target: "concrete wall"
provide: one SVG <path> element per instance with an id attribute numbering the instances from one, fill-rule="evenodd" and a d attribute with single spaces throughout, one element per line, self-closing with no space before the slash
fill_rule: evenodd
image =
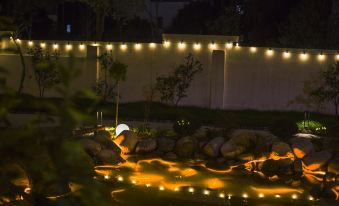
<path id="1" fill-rule="evenodd" d="M 269 56 L 267 48 L 258 48 L 240 47 L 224 43 L 237 42 L 238 37 L 216 36 L 182 35 L 163 35 L 164 41 L 170 44 L 140 44 L 138 50 L 135 43 L 112 43 L 112 53 L 114 57 L 128 65 L 127 80 L 121 84 L 121 91 L 122 102 L 145 101 L 145 91 L 153 85 L 157 76 L 167 74 L 173 71 L 174 67 L 184 61 L 184 57 L 191 53 L 203 64 L 204 71 L 196 76 L 188 93 L 188 98 L 183 99 L 181 104 L 224 109 L 288 110 L 305 110 L 304 106 L 296 105 L 288 106 L 288 102 L 302 93 L 303 81 L 309 79 L 311 75 L 326 68 L 336 60 L 335 51 L 323 51 L 324 59 L 319 61 L 320 50 L 307 50 L 308 60 L 302 60 L 300 55 L 303 51 L 289 48 L 290 58 L 283 58 L 284 50 L 272 48 L 272 52 Z M 72 90 L 76 91 L 85 88 L 92 88 L 97 80 L 101 77 L 99 64 L 96 57 L 107 50 L 107 43 L 86 42 L 87 46 L 82 50 L 78 49 L 81 42 L 70 42 L 72 49 L 67 51 L 66 46 L 69 42 L 58 42 L 62 62 L 66 65 L 71 53 L 75 58 L 75 65 L 82 73 L 73 84 Z M 17 55 L 1 52 L 0 57 L 0 66 L 9 69 L 8 84 L 17 89 L 21 71 L 20 60 Z M 24 89 L 24 92 L 37 95 L 38 91 L 30 65 L 30 57 L 26 55 L 26 63 L 29 67 Z M 14 45 L 9 42 L 2 42 L 1 48 L 7 48 Z M 46 91 L 46 96 L 57 96 L 54 90 Z M 53 50 L 53 42 L 45 42 L 47 49 Z M 28 41 L 20 41 L 25 53 Z M 333 108 L 329 107 L 322 112 L 332 113 Z M 200 49 L 195 49 L 195 42 L 200 42 Z M 35 41 L 39 45 L 42 41 Z"/>

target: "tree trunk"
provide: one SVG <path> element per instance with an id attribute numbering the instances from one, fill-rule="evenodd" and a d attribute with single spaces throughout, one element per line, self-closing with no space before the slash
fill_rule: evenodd
<path id="1" fill-rule="evenodd" d="M 120 84 L 118 80 L 117 85 L 117 90 L 116 105 L 116 117 L 115 115 L 116 126 L 118 125 L 118 121 L 119 109 L 120 92 Z"/>
<path id="2" fill-rule="evenodd" d="M 17 49 L 20 56 L 21 63 L 22 67 L 21 79 L 20 80 L 19 87 L 17 93 L 20 94 L 22 93 L 24 83 L 26 74 L 26 66 L 24 58 L 22 52 L 20 45 L 19 46 L 17 42 L 16 42 L 14 38 L 13 39 L 13 40 L 15 44 Z"/>

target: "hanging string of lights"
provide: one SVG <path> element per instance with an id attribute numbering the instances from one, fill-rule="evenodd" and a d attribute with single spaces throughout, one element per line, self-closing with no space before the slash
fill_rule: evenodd
<path id="1" fill-rule="evenodd" d="M 112 51 L 115 47 L 123 51 L 127 51 L 131 45 L 135 51 L 141 51 L 143 48 L 148 46 L 149 49 L 153 50 L 157 48 L 161 48 L 168 49 L 172 46 L 176 46 L 178 50 L 183 50 L 191 48 L 195 51 L 199 51 L 206 47 L 209 51 L 218 50 L 235 50 L 248 49 L 249 52 L 253 54 L 259 52 L 259 50 L 264 50 L 267 57 L 274 57 L 277 53 L 281 53 L 281 57 L 284 59 L 289 59 L 294 56 L 298 56 L 301 61 L 306 61 L 310 59 L 310 56 L 317 56 L 318 61 L 324 61 L 332 56 L 333 56 L 336 61 L 339 61 L 339 51 L 329 50 L 325 52 L 317 50 L 307 49 L 309 50 L 303 49 L 274 48 L 252 47 L 243 47 L 237 42 L 228 42 L 224 43 L 212 42 L 205 45 L 199 42 L 187 42 L 183 41 L 175 42 L 171 42 L 170 40 L 166 40 L 161 43 L 130 43 L 94 42 L 83 42 L 63 43 L 65 47 L 65 51 L 69 52 L 73 50 L 73 46 L 78 48 L 79 51 L 85 51 L 86 46 L 101 46 L 105 47 L 107 51 Z M 41 49 L 46 49 L 49 45 L 54 50 L 59 50 L 60 48 L 59 43 L 54 43 L 50 44 L 43 41 L 35 41 L 35 42 L 31 40 L 27 41 L 16 39 L 15 41 L 19 44 L 24 44 L 26 41 L 29 48 L 34 47 L 34 45 L 40 45 Z"/>

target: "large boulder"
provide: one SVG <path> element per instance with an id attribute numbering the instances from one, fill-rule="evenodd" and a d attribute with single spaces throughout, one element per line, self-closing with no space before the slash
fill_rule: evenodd
<path id="1" fill-rule="evenodd" d="M 233 132 L 233 133 L 230 140 L 224 143 L 220 150 L 223 156 L 227 158 L 233 158 L 244 152 L 248 153 L 252 153 L 259 156 L 260 155 L 269 152 L 272 144 L 278 140 L 275 136 L 270 133 L 265 131 L 251 130 L 237 130 Z"/>
<path id="2" fill-rule="evenodd" d="M 220 149 L 224 142 L 224 138 L 222 137 L 218 137 L 214 138 L 206 144 L 203 148 L 204 153 L 208 156 L 211 157 L 215 157 L 219 156 L 220 152 Z"/>
<path id="3" fill-rule="evenodd" d="M 98 159 L 100 164 L 117 164 L 121 162 L 124 162 L 124 160 L 120 155 L 120 154 L 115 152 L 111 150 L 108 150 L 104 149 L 99 152 L 97 156 Z"/>
<path id="4" fill-rule="evenodd" d="M 279 156 L 287 156 L 288 154 L 288 153 L 292 152 L 291 148 L 290 147 L 287 143 L 281 142 L 275 142 L 274 144 L 273 142 L 272 149 L 272 153 Z"/>
<path id="5" fill-rule="evenodd" d="M 180 138 L 177 142 L 175 148 L 175 153 L 180 157 L 184 158 L 188 158 L 192 157 L 195 151 L 197 145 L 196 141 L 193 137 L 187 136 Z"/>
<path id="6" fill-rule="evenodd" d="M 152 138 L 150 138 L 148 139 L 140 140 L 137 144 L 135 151 L 137 153 L 148 153 L 154 151 L 157 147 L 157 143 L 156 139 Z"/>
<path id="7" fill-rule="evenodd" d="M 134 152 L 136 146 L 140 138 L 139 139 L 138 135 L 131 131 L 126 131 L 128 130 L 124 131 L 113 141 L 122 148 L 124 153 L 128 154 Z"/>
<path id="8" fill-rule="evenodd" d="M 339 174 L 339 156 L 338 156 L 334 158 L 329 162 L 327 170 L 328 170 L 328 172 L 336 174 Z"/>
<path id="9" fill-rule="evenodd" d="M 176 142 L 173 138 L 161 137 L 162 138 L 158 138 L 158 146 L 157 150 L 160 152 L 165 153 L 173 151 L 175 146 Z"/>
<path id="10" fill-rule="evenodd" d="M 303 158 L 303 162 L 308 170 L 313 170 L 311 171 L 317 170 L 324 166 L 330 159 L 332 155 L 329 152 L 325 151 L 320 151 L 322 152 L 317 152 L 311 153 L 307 155 Z"/>
<path id="11" fill-rule="evenodd" d="M 93 140 L 85 138 L 81 140 L 81 143 L 84 149 L 88 154 L 92 156 L 96 156 L 101 150 L 102 149 L 101 145 Z"/>
<path id="12" fill-rule="evenodd" d="M 313 152 L 314 148 L 312 143 L 309 139 L 303 138 L 296 138 L 292 140 L 292 148 L 294 153 L 296 157 L 301 158 L 302 158 L 306 155 L 312 152 Z"/>
<path id="13" fill-rule="evenodd" d="M 276 175 L 280 177 L 282 177 L 293 174 L 292 173 L 292 164 L 293 162 L 289 159 L 285 159 L 275 160 L 269 159 L 265 161 L 262 166 L 262 171 L 264 175 L 268 177 L 272 177 Z"/>

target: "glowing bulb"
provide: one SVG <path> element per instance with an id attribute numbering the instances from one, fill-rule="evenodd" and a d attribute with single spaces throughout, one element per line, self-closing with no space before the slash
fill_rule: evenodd
<path id="1" fill-rule="evenodd" d="M 272 49 L 268 49 L 266 52 L 267 56 L 273 56 L 274 52 Z"/>
<path id="2" fill-rule="evenodd" d="M 228 194 L 228 198 L 229 200 L 233 197 L 232 196 L 231 194 Z"/>
<path id="3" fill-rule="evenodd" d="M 80 50 L 84 50 L 85 49 L 85 45 L 84 44 L 80 44 L 79 47 Z"/>
<path id="4" fill-rule="evenodd" d="M 292 199 L 297 199 L 299 197 L 295 194 L 293 194 L 292 197 Z"/>
<path id="5" fill-rule="evenodd" d="M 151 187 L 151 184 L 147 183 L 149 184 L 146 184 L 146 187 Z"/>
<path id="6" fill-rule="evenodd" d="M 53 49 L 56 50 L 59 48 L 59 45 L 55 43 L 54 45 L 53 43 Z"/>
<path id="7" fill-rule="evenodd" d="M 111 44 L 107 44 L 106 47 L 107 50 L 110 51 L 113 49 L 113 45 Z"/>
<path id="8" fill-rule="evenodd" d="M 175 192 L 179 191 L 179 189 L 177 186 L 175 189 L 174 187 L 174 191 L 177 191 Z"/>
<path id="9" fill-rule="evenodd" d="M 325 60 L 326 56 L 325 55 L 321 53 L 321 54 L 318 55 L 318 60 L 321 61 Z"/>
<path id="10" fill-rule="evenodd" d="M 30 194 L 31 190 L 32 189 L 28 187 L 24 189 L 24 191 L 26 194 Z"/>
<path id="11" fill-rule="evenodd" d="M 286 60 L 287 59 L 291 57 L 291 53 L 289 51 L 285 51 L 283 54 L 283 56 Z"/>
<path id="12" fill-rule="evenodd" d="M 123 180 L 123 177 L 120 176 L 116 179 L 120 182 L 124 181 Z"/>
<path id="13" fill-rule="evenodd" d="M 337 53 L 336 58 L 339 62 L 339 54 L 338 55 Z"/>
<path id="14" fill-rule="evenodd" d="M 278 194 L 274 196 L 276 197 L 274 198 L 280 198 L 282 197 Z"/>
<path id="15" fill-rule="evenodd" d="M 219 196 L 221 198 L 225 198 L 225 194 L 224 193 L 220 193 Z"/>
<path id="16" fill-rule="evenodd" d="M 209 195 L 210 193 L 210 191 L 206 190 L 204 190 L 203 194 L 205 195 Z"/>
<path id="17" fill-rule="evenodd" d="M 119 136 L 123 131 L 127 131 L 130 130 L 129 126 L 125 124 L 119 124 L 116 128 L 116 136 Z"/>
<path id="18" fill-rule="evenodd" d="M 302 61 L 306 61 L 308 58 L 308 54 L 304 52 L 300 55 L 300 57 Z"/>
<path id="19" fill-rule="evenodd" d="M 73 48 L 71 44 L 67 44 L 65 47 L 67 51 L 73 50 L 71 49 Z"/>
<path id="20" fill-rule="evenodd" d="M 142 47 L 143 46 L 139 43 L 137 43 L 136 45 L 135 43 L 135 48 L 136 50 L 140 50 Z"/>
<path id="21" fill-rule="evenodd" d="M 255 47 L 251 47 L 250 50 L 253 54 L 254 53 L 257 51 L 257 48 Z"/>
<path id="22" fill-rule="evenodd" d="M 122 48 L 120 49 L 124 51 L 127 50 L 127 45 L 125 44 L 121 44 L 120 48 Z"/>
<path id="23" fill-rule="evenodd" d="M 311 196 L 309 196 L 309 200 L 312 201 L 315 199 Z"/>
<path id="24" fill-rule="evenodd" d="M 166 189 L 162 186 L 160 186 L 159 189 L 160 191 L 164 191 Z"/>
<path id="25" fill-rule="evenodd" d="M 156 48 L 156 44 L 155 43 L 151 43 L 150 42 L 149 47 L 152 49 Z"/>
<path id="26" fill-rule="evenodd" d="M 236 49 L 240 49 L 240 47 L 239 43 L 236 43 L 235 47 Z"/>
<path id="27" fill-rule="evenodd" d="M 257 196 L 260 198 L 264 198 L 264 194 L 261 193 Z"/>
<path id="28" fill-rule="evenodd" d="M 32 47 L 34 45 L 33 41 L 29 41 L 28 44 L 29 47 Z"/>
<path id="29" fill-rule="evenodd" d="M 110 178 L 107 174 L 106 176 L 105 174 L 104 179 L 109 179 Z"/>
<path id="30" fill-rule="evenodd" d="M 229 50 L 230 49 L 233 47 L 233 43 L 227 43 L 226 46 Z"/>
<path id="31" fill-rule="evenodd" d="M 166 48 L 170 47 L 171 44 L 170 41 L 164 41 L 163 46 L 164 44 L 165 49 Z"/>
<path id="32" fill-rule="evenodd" d="M 248 198 L 248 196 L 245 192 L 242 196 L 244 198 Z"/>
<path id="33" fill-rule="evenodd" d="M 201 48 L 201 44 L 199 43 L 195 43 L 194 46 L 195 51 L 196 50 L 200 50 Z"/>
<path id="34" fill-rule="evenodd" d="M 211 50 L 218 48 L 217 47 L 217 45 L 215 43 L 211 43 L 209 46 Z"/>
<path id="35" fill-rule="evenodd" d="M 190 187 L 188 190 L 189 192 L 193 193 L 194 192 L 194 188 Z"/>
<path id="36" fill-rule="evenodd" d="M 43 50 L 46 46 L 46 43 L 40 43 L 40 46 Z"/>
<path id="37" fill-rule="evenodd" d="M 17 37 L 16 42 L 19 44 L 21 44 L 21 40 L 18 38 Z"/>
<path id="38" fill-rule="evenodd" d="M 184 42 L 181 42 L 178 44 L 178 48 L 181 49 L 185 49 L 186 45 Z"/>
<path id="39" fill-rule="evenodd" d="M 136 180 L 132 180 L 132 184 L 136 184 L 137 183 Z"/>

